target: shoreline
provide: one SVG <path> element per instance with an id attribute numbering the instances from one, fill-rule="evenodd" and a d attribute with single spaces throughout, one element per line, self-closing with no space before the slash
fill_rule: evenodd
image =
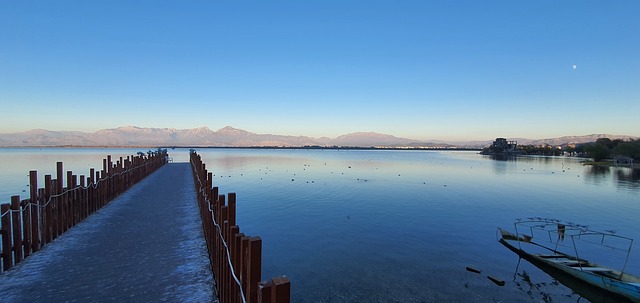
<path id="1" fill-rule="evenodd" d="M 149 145 L 133 146 L 66 146 L 0 146 L 0 149 L 16 149 L 27 148 L 31 149 L 44 148 L 61 148 L 59 149 L 70 148 L 105 149 L 110 148 L 120 149 L 132 148 L 150 148 L 155 149 L 159 148 L 172 149 L 178 148 L 185 149 L 273 149 L 296 150 L 306 149 L 329 150 L 439 150 L 462 151 L 481 151 L 482 149 L 478 148 L 456 147 L 369 147 L 347 146 L 330 146 L 326 147 L 320 146 L 293 146 L 289 147 L 281 146 L 201 146 L 153 146 Z"/>

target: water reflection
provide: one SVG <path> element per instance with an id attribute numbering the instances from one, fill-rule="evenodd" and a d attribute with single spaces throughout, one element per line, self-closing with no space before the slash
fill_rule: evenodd
<path id="1" fill-rule="evenodd" d="M 500 161 L 516 161 L 518 160 L 518 156 L 514 155 L 488 155 L 484 157 L 487 157 L 493 160 Z"/>
<path id="2" fill-rule="evenodd" d="M 483 158 L 493 162 L 493 172 L 498 175 L 519 174 L 531 172 L 557 174 L 561 173 L 565 174 L 569 174 L 578 178 L 583 178 L 583 181 L 592 185 L 605 186 L 611 182 L 619 189 L 623 189 L 636 194 L 640 188 L 640 169 L 627 167 L 617 167 L 597 165 L 586 165 L 582 163 L 583 159 L 572 157 L 525 156 L 505 155 L 484 155 Z M 537 169 L 542 167 L 547 168 L 556 168 L 544 172 Z"/>
<path id="3" fill-rule="evenodd" d="M 585 166 L 584 174 L 585 180 L 587 183 L 595 185 L 601 185 L 611 180 L 607 177 L 610 175 L 610 167 L 606 166 L 593 165 Z"/>
<path id="4" fill-rule="evenodd" d="M 596 185 L 603 184 L 612 180 L 619 189 L 627 189 L 633 191 L 640 188 L 640 169 L 636 169 L 624 167 L 614 167 L 594 165 L 585 166 L 585 178 L 588 183 Z"/>
<path id="5" fill-rule="evenodd" d="M 614 172 L 614 178 L 617 182 L 618 187 L 626 189 L 637 190 L 640 188 L 640 169 L 637 169 L 618 167 L 613 168 Z"/>
<path id="6" fill-rule="evenodd" d="M 524 292 L 533 300 L 544 302 L 554 302 L 553 298 L 559 296 L 563 296 L 571 298 L 576 298 L 576 302 L 585 302 L 582 298 L 594 303 L 633 303 L 628 299 L 616 294 L 601 290 L 566 273 L 539 262 L 533 263 L 540 269 L 549 275 L 546 277 L 552 280 L 536 277 L 532 277 L 531 273 L 523 269 L 520 272 L 521 261 L 520 257 L 514 274 L 513 281 L 517 289 Z M 563 290 L 558 288 L 559 284 L 566 286 L 572 293 L 556 293 Z"/>

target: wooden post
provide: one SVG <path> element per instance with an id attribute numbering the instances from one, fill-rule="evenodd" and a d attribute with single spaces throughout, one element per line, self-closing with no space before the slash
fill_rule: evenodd
<path id="1" fill-rule="evenodd" d="M 56 238 L 60 233 L 61 228 L 60 227 L 60 221 L 61 211 L 60 213 L 61 198 L 58 194 L 58 180 L 53 178 L 51 182 L 52 186 L 52 200 L 50 206 L 52 207 L 51 211 L 52 211 L 50 218 L 52 223 L 52 240 Z"/>
<path id="2" fill-rule="evenodd" d="M 76 175 L 72 175 L 72 180 L 71 195 L 72 199 L 71 208 L 72 215 L 71 226 L 75 226 L 79 221 L 79 204 L 80 192 L 78 189 L 78 176 Z"/>
<path id="3" fill-rule="evenodd" d="M 11 197 L 11 208 L 13 236 L 13 246 L 15 265 L 21 262 L 23 258 L 23 251 L 22 247 L 23 239 L 21 233 L 21 222 L 22 212 L 20 204 L 20 196 L 16 195 Z"/>
<path id="4" fill-rule="evenodd" d="M 2 231 L 2 258 L 3 270 L 6 271 L 11 268 L 13 263 L 12 258 L 12 230 L 11 219 L 10 204 L 1 204 L 0 208 Z"/>
<path id="5" fill-rule="evenodd" d="M 54 211 L 52 211 L 54 203 L 51 199 L 52 193 L 52 179 L 51 175 L 45 175 L 45 183 L 43 205 L 45 205 L 44 213 L 44 217 L 43 224 L 45 229 L 44 232 L 44 244 L 51 242 L 53 235 L 53 220 L 52 216 Z"/>
<path id="6" fill-rule="evenodd" d="M 57 167 L 56 190 L 56 215 L 55 213 L 56 220 L 57 230 L 55 234 L 56 237 L 64 232 L 63 226 L 64 220 L 64 215 L 65 197 L 61 195 L 63 191 L 63 162 L 57 162 Z"/>
<path id="7" fill-rule="evenodd" d="M 234 257 L 232 261 L 234 265 L 235 271 L 236 276 L 242 284 L 243 279 L 242 274 L 243 264 L 243 260 L 242 239 L 246 237 L 244 233 L 237 233 L 234 238 Z"/>
<path id="8" fill-rule="evenodd" d="M 80 221 L 84 220 L 87 216 L 87 190 L 85 186 L 85 177 L 84 175 L 80 175 L 80 185 L 78 206 L 79 216 L 79 221 Z"/>
<path id="9" fill-rule="evenodd" d="M 66 204 L 65 211 L 67 215 L 65 223 L 65 231 L 72 227 L 74 224 L 74 203 L 75 205 L 74 199 L 75 191 L 73 191 L 74 186 L 73 178 L 74 180 L 72 171 L 67 171 L 67 188 L 66 186 L 67 193 L 65 194 L 66 198 Z"/>
<path id="10" fill-rule="evenodd" d="M 217 272 L 216 277 L 222 278 L 223 261 L 221 257 L 223 253 L 223 244 L 224 238 L 217 232 L 215 232 L 216 242 Z M 225 195 L 219 195 L 218 198 L 217 208 L 214 212 L 215 218 L 216 223 L 222 228 L 222 217 L 221 204 L 224 205 L 225 201 Z M 218 285 L 219 289 L 221 293 L 225 291 L 222 290 L 223 285 Z M 222 282 L 219 283 L 222 284 Z"/>
<path id="11" fill-rule="evenodd" d="M 248 284 L 249 286 L 248 273 L 248 269 L 249 249 L 249 245 L 251 237 L 247 236 L 241 237 L 240 254 L 241 259 L 239 264 L 240 268 L 240 277 L 241 284 L 243 288 L 243 292 L 246 300 L 248 300 L 249 296 L 249 292 Z"/>
<path id="12" fill-rule="evenodd" d="M 206 211 L 206 215 L 207 229 L 209 233 L 209 245 L 208 247 L 211 261 L 211 265 L 214 273 L 216 272 L 215 265 L 217 261 L 217 257 L 215 255 L 215 248 L 217 247 L 216 236 L 217 232 L 214 225 L 213 221 L 214 215 L 213 211 L 215 208 L 215 204 L 214 199 L 210 198 L 209 202 L 209 206 Z M 209 207 L 211 210 L 210 212 Z"/>
<path id="13" fill-rule="evenodd" d="M 101 200 L 100 204 L 98 208 L 100 208 L 104 205 L 104 201 L 106 197 L 106 190 L 108 181 L 107 176 L 108 168 L 108 164 L 107 159 L 103 159 L 103 168 L 101 172 L 101 182 L 100 186 L 101 194 Z"/>
<path id="14" fill-rule="evenodd" d="M 226 232 L 228 227 L 227 214 L 227 206 L 223 206 L 222 208 L 220 220 L 218 223 L 220 226 L 222 235 L 220 248 L 218 257 L 221 262 L 220 264 L 221 272 L 221 278 L 222 282 L 221 293 L 224 298 L 228 298 L 228 289 L 229 285 L 228 274 L 228 262 L 227 258 L 226 251 L 224 244 L 227 240 L 226 236 Z M 225 300 L 222 301 L 225 302 Z"/>
<path id="15" fill-rule="evenodd" d="M 39 225 L 40 219 L 40 205 L 38 197 L 37 171 L 33 170 L 30 173 L 30 200 L 31 222 L 31 229 L 30 233 L 31 247 L 31 251 L 34 252 L 39 251 L 41 243 L 40 239 L 41 235 L 40 224 Z"/>
<path id="16" fill-rule="evenodd" d="M 47 227 L 45 214 L 46 216 L 45 202 L 46 204 L 45 193 L 45 188 L 39 188 L 37 198 L 38 196 L 38 205 L 37 207 L 39 219 L 38 228 L 39 237 L 38 238 L 38 250 L 46 244 L 46 229 Z"/>
<path id="17" fill-rule="evenodd" d="M 228 215 L 229 225 L 232 226 L 236 225 L 236 193 L 232 193 L 234 192 L 228 194 Z"/>
<path id="18" fill-rule="evenodd" d="M 95 202 L 96 204 L 95 193 L 96 193 L 95 186 L 98 179 L 96 177 L 95 172 L 95 168 L 90 168 L 89 178 L 87 182 L 89 188 L 88 213 L 89 215 L 93 213 L 95 209 Z"/>
<path id="19" fill-rule="evenodd" d="M 269 281 L 264 281 L 259 283 L 258 292 L 258 303 L 290 303 L 290 282 L 288 278 L 283 276 L 283 277 L 274 278 Z"/>
<path id="20" fill-rule="evenodd" d="M 274 285 L 272 281 L 270 280 L 271 281 L 266 281 L 260 282 L 259 286 L 258 287 L 258 303 L 273 303 L 272 298 L 272 293 L 274 289 Z"/>
<path id="21" fill-rule="evenodd" d="M 222 209 L 223 207 L 219 206 L 217 207 L 222 211 L 218 211 L 216 220 L 220 229 L 220 233 L 215 232 L 218 236 L 218 246 L 216 250 L 218 258 L 218 271 L 219 275 L 217 276 L 220 282 L 220 286 L 217 287 L 220 289 L 220 298 L 226 298 L 227 294 L 227 284 L 226 277 L 227 261 L 225 256 L 225 252 L 224 243 L 226 240 L 224 237 L 224 222 L 226 218 L 226 213 Z M 218 198 L 218 203 L 224 206 L 225 200 L 225 196 L 221 194 Z"/>
<path id="22" fill-rule="evenodd" d="M 227 242 L 229 247 L 230 261 L 233 267 L 230 270 L 230 284 L 231 282 L 230 292 L 231 302 L 238 302 L 239 295 L 239 288 L 233 276 L 235 275 L 237 276 L 236 272 L 237 262 L 235 261 L 236 257 L 236 252 L 237 248 L 235 244 L 236 244 L 236 236 L 239 232 L 239 227 L 235 225 L 229 228 L 229 236 Z"/>
<path id="23" fill-rule="evenodd" d="M 275 288 L 272 294 L 272 298 L 271 302 L 278 303 L 286 303 L 290 302 L 290 281 L 288 277 L 278 277 L 272 279 Z"/>
<path id="24" fill-rule="evenodd" d="M 30 199 L 26 199 L 24 200 L 20 200 L 19 205 L 21 210 L 20 213 L 21 220 L 22 238 L 22 243 L 23 255 L 23 259 L 27 257 L 31 254 L 31 232 L 32 234 L 31 225 L 31 210 L 32 208 L 30 204 Z"/>
<path id="25" fill-rule="evenodd" d="M 261 280 L 261 267 L 262 245 L 262 241 L 260 237 L 252 237 L 249 239 L 248 256 L 246 262 L 248 271 L 247 272 L 247 302 L 252 303 L 257 303 L 257 289 L 258 285 Z"/>
<path id="26" fill-rule="evenodd" d="M 211 201 L 213 202 L 214 208 L 211 208 L 215 211 L 213 212 L 217 212 L 217 208 L 219 195 L 219 188 L 217 187 L 212 187 L 212 193 L 210 197 Z"/>
<path id="27" fill-rule="evenodd" d="M 107 155 L 107 162 L 108 166 L 106 167 L 109 168 L 105 171 L 107 171 L 107 175 L 111 176 L 113 173 L 113 168 L 112 157 L 111 155 Z"/>
<path id="28" fill-rule="evenodd" d="M 99 198 L 99 202 L 96 209 L 100 209 L 103 205 L 104 206 L 106 198 L 107 180 L 106 171 L 101 169 L 100 173 L 100 177 L 98 178 L 100 181 L 98 186 Z"/>

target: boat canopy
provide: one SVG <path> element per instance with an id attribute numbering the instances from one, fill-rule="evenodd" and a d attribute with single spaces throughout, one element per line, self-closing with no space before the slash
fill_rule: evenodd
<path id="1" fill-rule="evenodd" d="M 533 217 L 534 218 L 517 219 L 514 224 L 516 235 L 516 239 L 521 250 L 522 242 L 533 242 L 537 243 L 544 242 L 552 244 L 553 248 L 548 248 L 558 254 L 563 247 L 573 250 L 575 257 L 580 258 L 575 242 L 586 242 L 613 250 L 626 252 L 626 256 L 622 268 L 622 273 L 625 270 L 631 251 L 633 244 L 633 239 L 624 236 L 618 235 L 613 230 L 599 231 L 590 229 L 587 225 L 583 225 L 572 222 L 561 221 L 556 219 Z"/>

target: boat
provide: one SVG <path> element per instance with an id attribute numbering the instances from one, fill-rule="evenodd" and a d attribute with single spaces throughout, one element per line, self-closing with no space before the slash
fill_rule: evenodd
<path id="1" fill-rule="evenodd" d="M 633 239 L 618 235 L 613 231 L 594 231 L 584 225 L 552 219 L 540 218 L 529 218 L 516 220 L 513 233 L 499 227 L 497 236 L 499 242 L 524 259 L 546 272 L 555 271 L 563 273 L 589 285 L 624 298 L 632 302 L 640 303 L 640 277 L 624 272 L 631 250 Z M 609 251 L 617 250 L 626 253 L 621 271 L 588 261 L 580 257 L 577 243 L 583 242 L 602 247 Z"/>

